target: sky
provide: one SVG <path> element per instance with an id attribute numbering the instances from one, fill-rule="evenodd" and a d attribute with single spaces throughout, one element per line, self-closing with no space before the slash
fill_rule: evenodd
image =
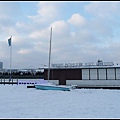
<path id="1" fill-rule="evenodd" d="M 100 118 L 109 119 L 120 118 L 120 90 L 114 89 L 76 89 L 69 91 L 65 91 L 45 90 L 39 90 L 35 88 L 27 88 L 27 86 L 22 84 L 22 85 L 17 84 L 19 85 L 0 85 L 0 91 L 4 91 L 0 93 L 0 119 L 4 118 L 8 119 L 8 118 L 12 119 L 23 118 L 52 118 L 60 118 L 64 119 L 71 118 L 91 118 L 89 119 L 96 118 Z"/>
<path id="2" fill-rule="evenodd" d="M 0 61 L 3 62 L 3 68 L 10 68 L 10 56 L 11 58 L 11 68 L 21 69 L 26 68 L 38 68 L 48 66 L 49 55 L 49 51 L 50 31 L 52 26 L 51 56 L 51 63 L 74 63 L 97 62 L 98 58 L 106 62 L 114 62 L 114 64 L 120 64 L 120 20 L 120 1 L 104 1 L 106 2 L 101 1 L 97 2 L 97 1 L 54 1 L 9 1 L 1 1 L 0 4 L 0 50 L 1 52 L 0 57 Z M 12 46 L 8 45 L 8 39 L 12 36 Z M 12 54 L 10 54 L 11 48 L 12 47 Z"/>

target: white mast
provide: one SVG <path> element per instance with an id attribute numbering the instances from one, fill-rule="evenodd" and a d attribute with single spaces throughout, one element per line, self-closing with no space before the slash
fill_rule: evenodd
<path id="1" fill-rule="evenodd" d="M 52 34 L 52 26 L 51 28 L 50 38 L 50 42 L 49 53 L 49 62 L 48 75 L 48 82 L 50 78 L 50 65 L 51 53 L 51 46 Z"/>

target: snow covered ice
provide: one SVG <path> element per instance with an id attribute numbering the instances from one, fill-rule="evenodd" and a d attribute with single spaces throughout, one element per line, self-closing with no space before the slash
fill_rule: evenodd
<path id="1" fill-rule="evenodd" d="M 76 89 L 69 91 L 64 91 L 42 90 L 38 90 L 35 88 L 27 88 L 27 85 L 0 85 L 0 118 L 120 118 L 120 90 L 99 89 Z"/>

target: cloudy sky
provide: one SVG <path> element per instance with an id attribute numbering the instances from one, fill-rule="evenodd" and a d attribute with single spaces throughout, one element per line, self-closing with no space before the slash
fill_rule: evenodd
<path id="1" fill-rule="evenodd" d="M 105 62 L 114 62 L 114 64 L 120 63 L 120 2 L 89 2 L 79 1 L 75 2 L 69 1 L 64 2 L 60 1 L 59 2 L 31 1 L 21 2 L 23 1 L 15 2 L 0 2 L 0 50 L 1 52 L 0 57 L 0 61 L 3 62 L 3 68 L 10 68 L 10 48 L 8 44 L 8 40 L 12 35 L 12 68 L 37 68 L 45 66 L 43 65 L 48 65 L 49 51 L 50 31 L 51 26 L 52 28 L 52 38 L 51 63 L 75 63 L 96 62 L 99 58 Z"/>

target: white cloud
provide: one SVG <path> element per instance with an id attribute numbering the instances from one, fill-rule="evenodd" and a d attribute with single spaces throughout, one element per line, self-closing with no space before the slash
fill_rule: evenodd
<path id="1" fill-rule="evenodd" d="M 38 6 L 37 15 L 33 16 L 27 16 L 30 18 L 35 22 L 39 23 L 43 23 L 41 24 L 46 23 L 47 25 L 47 21 L 49 23 L 53 20 L 57 18 L 58 14 L 57 7 L 57 3 L 53 2 L 39 2 Z"/>
<path id="2" fill-rule="evenodd" d="M 59 37 L 63 37 L 67 35 L 68 35 L 69 31 L 70 33 L 69 27 L 65 21 L 63 20 L 59 20 L 61 21 L 56 21 L 51 24 L 50 26 L 53 27 L 53 33 L 57 35 Z"/>
<path id="3" fill-rule="evenodd" d="M 67 21 L 70 23 L 77 26 L 82 25 L 84 25 L 86 22 L 85 18 L 83 17 L 79 14 L 73 14 L 69 20 Z"/>
<path id="4" fill-rule="evenodd" d="M 22 49 L 17 52 L 20 54 L 27 54 L 31 52 L 31 50 L 29 49 Z"/>
<path id="5" fill-rule="evenodd" d="M 36 29 L 38 30 L 34 31 L 30 34 L 29 33 L 29 37 L 36 39 L 39 39 L 39 41 L 42 37 L 42 39 L 46 39 L 47 38 L 48 40 L 49 35 L 48 37 L 49 34 L 47 29 L 41 29 L 43 30 Z"/>
<path id="6" fill-rule="evenodd" d="M 52 18 L 53 19 L 57 14 L 57 9 L 54 3 L 47 2 L 49 3 L 45 2 L 39 2 L 39 7 L 38 14 L 43 18 Z"/>
<path id="7" fill-rule="evenodd" d="M 87 12 L 100 17 L 107 17 L 112 15 L 112 16 L 116 15 L 120 15 L 119 10 L 120 12 L 120 8 L 119 5 L 120 7 L 120 2 L 111 2 L 107 1 L 109 2 L 92 2 L 89 4 L 85 6 L 85 11 L 87 11 Z"/>

